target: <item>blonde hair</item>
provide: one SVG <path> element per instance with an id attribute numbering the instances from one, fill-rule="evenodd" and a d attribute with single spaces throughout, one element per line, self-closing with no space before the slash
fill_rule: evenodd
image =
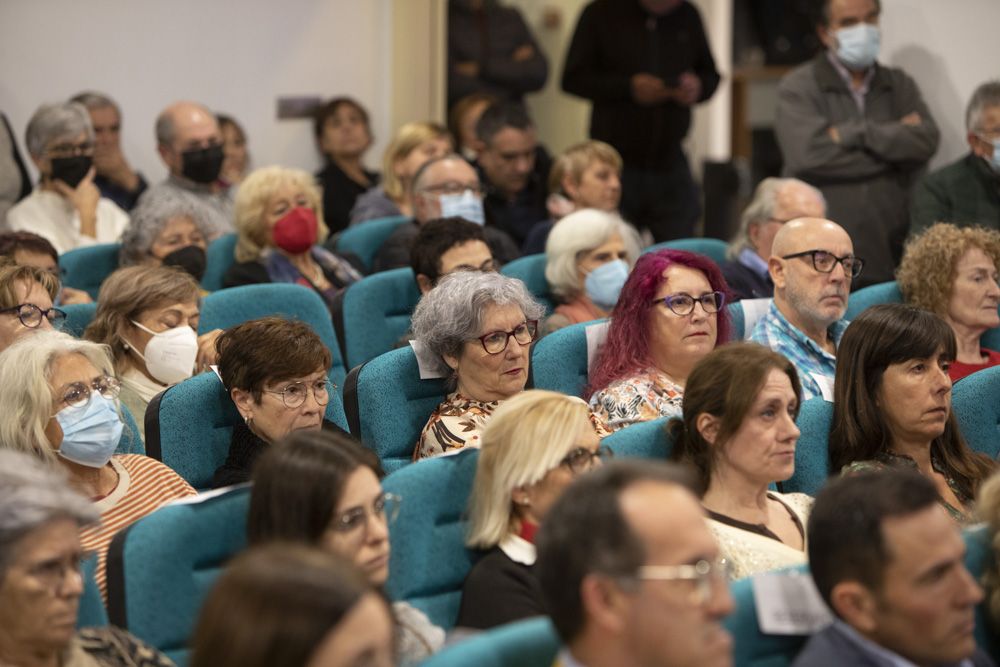
<path id="1" fill-rule="evenodd" d="M 976 509 L 976 513 L 979 520 L 987 524 L 990 538 L 990 547 L 994 553 L 1000 553 L 1000 473 L 991 475 L 980 487 Z M 983 583 L 986 591 L 989 616 L 994 631 L 1000 630 L 1000 566 L 995 558 L 989 558 L 983 577 Z"/>
<path id="2" fill-rule="evenodd" d="M 59 281 L 51 272 L 31 266 L 13 264 L 11 259 L 11 263 L 4 262 L 0 264 L 0 308 L 11 308 L 20 304 L 20 299 L 17 293 L 17 284 L 29 284 L 28 292 L 32 282 L 39 284 L 49 295 L 50 299 L 55 300 L 59 289 Z"/>
<path id="3" fill-rule="evenodd" d="M 481 448 L 470 501 L 470 523 L 466 544 L 470 547 L 487 549 L 499 544 L 512 529 L 515 520 L 512 493 L 518 487 L 534 484 L 559 465 L 568 453 L 575 449 L 581 431 L 591 427 L 588 408 L 581 399 L 546 390 L 527 390 L 505 401 L 493 414 L 482 433 Z"/>
<path id="4" fill-rule="evenodd" d="M 395 163 L 406 158 L 423 143 L 440 138 L 450 139 L 447 129 L 438 123 L 430 122 L 411 122 L 402 126 L 386 149 L 383 159 L 382 187 L 387 196 L 396 201 L 402 200 L 406 194 L 407 185 L 395 174 Z"/>
<path id="5" fill-rule="evenodd" d="M 584 172 L 592 163 L 599 162 L 610 165 L 620 174 L 623 166 L 623 161 L 617 150 L 607 143 L 596 140 L 589 140 L 570 147 L 557 157 L 550 170 L 548 185 L 549 192 L 567 195 L 563 190 L 562 185 L 563 180 L 567 175 L 574 184 L 580 184 Z"/>
<path id="6" fill-rule="evenodd" d="M 291 185 L 302 189 L 316 215 L 318 224 L 318 242 L 322 242 L 330 232 L 323 219 L 321 192 L 313 176 L 304 170 L 275 166 L 254 169 L 243 181 L 238 190 L 234 204 L 234 223 L 238 236 L 234 254 L 236 262 L 249 262 L 258 260 L 264 249 L 272 246 L 269 227 L 265 219 L 267 206 L 279 188 Z"/>

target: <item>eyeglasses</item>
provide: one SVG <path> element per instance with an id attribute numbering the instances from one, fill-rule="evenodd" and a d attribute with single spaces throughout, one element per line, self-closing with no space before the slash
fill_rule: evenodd
<path id="1" fill-rule="evenodd" d="M 478 197 L 484 196 L 486 192 L 485 188 L 479 184 L 468 184 L 456 182 L 448 182 L 441 184 L 424 187 L 421 191 L 438 195 L 450 195 L 463 194 L 467 191 Z"/>
<path id="2" fill-rule="evenodd" d="M 693 602 L 698 605 L 706 605 L 711 598 L 713 590 L 713 585 L 721 584 L 727 587 L 730 577 L 731 565 L 724 557 L 712 561 L 701 559 L 696 564 L 674 565 L 648 565 L 640 567 L 636 576 L 640 580 L 675 581 L 691 581 L 695 583 L 693 594 Z"/>
<path id="3" fill-rule="evenodd" d="M 495 272 L 499 269 L 496 260 L 492 259 L 485 260 L 481 265 L 477 266 L 469 264 L 462 264 L 454 267 L 449 273 L 461 271 Z"/>
<path id="4" fill-rule="evenodd" d="M 8 308 L 0 309 L 0 313 L 6 313 L 15 312 L 22 325 L 29 328 L 38 328 L 41 324 L 43 318 L 48 319 L 53 328 L 60 329 L 66 319 L 67 315 L 63 310 L 56 308 L 42 309 L 35 304 L 25 303 Z"/>
<path id="5" fill-rule="evenodd" d="M 351 509 L 337 517 L 331 525 L 333 531 L 343 534 L 350 534 L 367 526 L 369 512 L 363 507 L 359 506 Z M 374 517 L 385 521 L 388 526 L 394 522 L 398 515 L 402 499 L 400 496 L 386 492 L 377 497 L 372 505 L 370 515 Z"/>
<path id="6" fill-rule="evenodd" d="M 493 331 L 477 338 L 480 342 L 487 353 L 492 354 L 500 354 L 506 350 L 511 336 L 522 346 L 530 344 L 536 337 L 538 320 L 526 320 L 510 331 Z"/>
<path id="7" fill-rule="evenodd" d="M 105 375 L 93 380 L 89 383 L 75 382 L 68 385 L 61 398 L 61 403 L 73 407 L 81 407 L 88 404 L 92 396 L 92 392 L 96 392 L 108 400 L 112 400 L 118 397 L 121 386 L 119 380 L 113 377 Z"/>
<path id="8" fill-rule="evenodd" d="M 65 557 L 42 561 L 27 568 L 27 574 L 35 580 L 52 595 L 56 595 L 65 590 L 70 577 L 80 578 L 77 584 L 82 588 L 82 562 L 88 558 L 89 554 L 74 553 Z"/>
<path id="9" fill-rule="evenodd" d="M 289 384 L 281 390 L 263 390 L 264 392 L 282 396 L 282 403 L 288 408 L 292 409 L 300 407 L 305 402 L 309 392 L 309 387 L 306 382 L 298 381 Z M 336 387 L 326 378 L 312 383 L 312 393 L 317 404 L 321 406 L 328 405 L 331 389 Z"/>
<path id="10" fill-rule="evenodd" d="M 789 259 L 810 256 L 815 270 L 822 273 L 831 273 L 834 269 L 837 263 L 841 264 L 846 275 L 850 278 L 854 278 L 861 274 L 864 264 L 864 260 L 849 254 L 843 257 L 837 257 L 831 253 L 823 250 L 809 250 L 780 257 L 783 259 Z"/>
<path id="11" fill-rule="evenodd" d="M 63 157 L 70 157 L 82 155 L 92 155 L 94 151 L 94 142 L 84 142 L 79 144 L 69 143 L 65 143 L 54 145 L 46 150 L 46 154 L 50 157 L 62 158 Z"/>
<path id="12" fill-rule="evenodd" d="M 656 299 L 650 303 L 655 304 L 664 303 L 675 315 L 685 316 L 693 312 L 696 303 L 700 303 L 705 313 L 710 314 L 717 313 L 725 303 L 725 293 L 714 291 L 695 297 L 686 293 L 679 293 Z"/>
<path id="13" fill-rule="evenodd" d="M 561 466 L 567 466 L 574 475 L 579 475 L 588 471 L 594 467 L 595 461 L 605 462 L 609 459 L 613 458 L 613 453 L 607 446 L 599 446 L 595 451 L 585 447 L 578 447 L 565 456 L 560 463 Z"/>

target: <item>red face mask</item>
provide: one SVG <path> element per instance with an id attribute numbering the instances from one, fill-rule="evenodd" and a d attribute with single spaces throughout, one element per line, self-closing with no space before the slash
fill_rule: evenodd
<path id="1" fill-rule="evenodd" d="M 277 221 L 272 230 L 272 239 L 275 246 L 290 254 L 300 254 L 307 251 L 316 243 L 318 234 L 318 225 L 315 213 L 311 208 L 299 206 L 293 209 Z"/>

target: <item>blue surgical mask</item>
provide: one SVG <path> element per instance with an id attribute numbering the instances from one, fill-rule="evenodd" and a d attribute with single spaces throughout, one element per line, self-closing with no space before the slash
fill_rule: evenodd
<path id="1" fill-rule="evenodd" d="M 1000 174 L 1000 138 L 994 139 L 988 139 L 979 135 L 979 138 L 984 141 L 993 145 L 993 152 L 991 158 L 984 158 L 991 167 L 996 173 Z"/>
<path id="2" fill-rule="evenodd" d="M 860 23 L 849 27 L 840 29 L 834 33 L 837 43 L 836 57 L 851 70 L 864 70 L 871 66 L 877 59 L 880 47 L 880 32 L 878 27 L 867 23 Z"/>
<path id="3" fill-rule="evenodd" d="M 603 310 L 612 310 L 616 303 L 629 274 L 628 264 L 623 260 L 617 259 L 606 263 L 592 270 L 585 278 L 585 291 L 592 303 Z"/>
<path id="4" fill-rule="evenodd" d="M 117 448 L 124 426 L 118 413 L 117 399 L 108 399 L 96 392 L 92 392 L 89 401 L 83 406 L 68 406 L 58 412 L 55 417 L 63 432 L 63 439 L 58 451 L 59 455 L 68 460 L 88 467 L 99 468 L 107 464 Z"/>
<path id="5" fill-rule="evenodd" d="M 459 217 L 480 225 L 484 225 L 485 219 L 482 199 L 470 190 L 466 190 L 459 194 L 446 194 L 440 195 L 439 199 L 441 210 L 441 217 Z"/>

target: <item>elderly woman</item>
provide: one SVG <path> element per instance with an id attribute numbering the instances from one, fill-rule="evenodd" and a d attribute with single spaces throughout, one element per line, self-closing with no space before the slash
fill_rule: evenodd
<path id="1" fill-rule="evenodd" d="M 330 553 L 301 546 L 282 544 L 256 548 L 236 557 L 221 575 L 206 599 L 194 631 L 191 667 L 270 667 L 278 665 L 310 667 L 339 667 L 343 666 L 390 667 L 397 664 L 393 649 L 394 622 L 386 602 L 351 564 Z"/>
<path id="2" fill-rule="evenodd" d="M 144 264 L 158 266 L 178 266 L 200 281 L 205 272 L 207 243 L 211 235 L 211 230 L 200 217 L 199 212 L 188 200 L 167 189 L 153 189 L 132 212 L 132 219 L 121 238 L 120 265 L 125 266 Z"/>
<path id="3" fill-rule="evenodd" d="M 348 227 L 351 212 L 358 197 L 372 187 L 378 184 L 379 174 L 366 169 L 361 158 L 373 142 L 367 111 L 357 101 L 347 97 L 339 97 L 331 100 L 321 107 L 314 118 L 314 132 L 318 149 L 325 158 L 326 166 L 315 174 L 323 193 L 323 218 L 330 233 L 336 233 Z"/>
<path id="4" fill-rule="evenodd" d="M 32 232 L 0 232 L 0 264 L 5 259 L 18 265 L 35 267 L 51 274 L 58 279 L 61 274 L 58 259 L 58 253 L 54 247 L 47 239 Z M 86 303 L 92 303 L 92 299 L 88 293 L 82 290 L 61 286 L 54 300 L 58 305 L 66 305 Z"/>
<path id="5" fill-rule="evenodd" d="M 551 232 L 546 245 L 546 278 L 554 294 L 560 303 L 543 325 L 543 336 L 568 325 L 607 317 L 616 303 L 630 271 L 640 253 L 640 242 L 634 230 L 617 215 L 593 209 L 583 209 L 570 214 L 561 220 Z"/>
<path id="6" fill-rule="evenodd" d="M 481 430 L 501 402 L 522 391 L 527 380 L 530 360 L 530 347 L 536 336 L 539 318 L 545 309 L 533 299 L 521 281 L 500 274 L 462 271 L 443 277 L 435 288 L 421 298 L 413 314 L 412 327 L 416 341 L 451 368 L 455 388 L 433 412 L 421 433 L 414 452 L 414 460 L 437 455 L 468 446 L 478 447 Z"/>
<path id="7" fill-rule="evenodd" d="M 351 213 L 350 225 L 355 225 L 369 220 L 393 216 L 414 216 L 410 202 L 409 192 L 413 177 L 419 168 L 429 160 L 447 155 L 452 152 L 452 143 L 446 128 L 436 123 L 428 122 L 411 122 L 402 126 L 384 153 L 382 183 L 359 196 Z"/>
<path id="8" fill-rule="evenodd" d="M 322 221 L 320 193 L 311 176 L 302 170 L 274 166 L 257 169 L 242 182 L 235 200 L 235 221 L 238 237 L 235 253 L 236 262 L 226 272 L 223 282 L 226 287 L 242 285 L 275 282 L 299 284 L 313 289 L 329 304 L 340 290 L 360 279 L 362 275 L 344 259 L 318 245 L 329 233 Z"/>
<path id="9" fill-rule="evenodd" d="M 769 485 L 789 479 L 794 472 L 796 442 L 800 433 L 795 422 L 802 393 L 796 370 L 785 357 L 755 343 L 735 343 L 712 351 L 694 367 L 686 385 L 682 419 L 673 419 L 669 425 L 675 444 L 670 457 L 694 467 L 711 528 L 735 579 L 806 562 L 805 527 L 813 499 L 802 493 L 783 494 L 769 491 Z"/>
<path id="10" fill-rule="evenodd" d="M 61 327 L 66 318 L 66 312 L 52 306 L 60 287 L 58 280 L 53 273 L 30 266 L 17 265 L 5 261 L 0 263 L 0 353 L 23 336 L 44 331 L 50 331 Z"/>
<path id="11" fill-rule="evenodd" d="M 980 483 L 995 469 L 995 463 L 985 455 L 970 450 L 963 438 L 951 409 L 951 380 L 947 372 L 956 352 L 955 336 L 946 323 L 936 315 L 909 305 L 884 304 L 871 307 L 853 320 L 845 332 L 838 349 L 833 418 L 829 441 L 830 469 L 833 474 L 901 467 L 918 471 L 935 482 L 945 509 L 959 522 L 966 522 Z"/>
<path id="12" fill-rule="evenodd" d="M 349 559 L 363 572 L 373 586 L 381 589 L 388 579 L 390 551 L 389 527 L 399 508 L 400 498 L 383 491 L 380 482 L 383 472 L 376 455 L 348 435 L 326 432 L 293 433 L 264 454 L 254 472 L 248 520 L 248 540 L 251 546 L 276 541 L 297 542 L 316 546 Z M 404 602 L 395 602 L 392 609 L 401 628 L 398 637 L 398 655 L 407 663 L 416 664 L 441 648 L 445 638 L 444 631 L 433 625 L 423 613 Z"/>
<path id="13" fill-rule="evenodd" d="M 87 499 L 70 489 L 62 472 L 28 455 L 11 451 L 0 451 L 0 629 L 0 664 L 13 666 L 46 665 L 121 667 L 136 665 L 173 665 L 168 659 L 136 638 L 113 626 L 76 630 L 78 605 L 84 589 L 79 567 L 85 553 L 80 541 L 80 530 L 98 520 L 98 512 Z"/>
<path id="14" fill-rule="evenodd" d="M 939 222 L 908 242 L 897 275 L 898 283 L 906 302 L 935 313 L 945 320 L 954 332 L 957 345 L 957 354 L 949 369 L 951 380 L 956 381 L 978 370 L 1000 364 L 1000 352 L 981 347 L 980 339 L 987 330 L 1000 326 L 998 271 L 1000 264 L 1000 231 L 978 227 L 961 228 Z"/>
<path id="15" fill-rule="evenodd" d="M 142 455 L 114 455 L 124 427 L 118 402 L 119 382 L 115 376 L 111 357 L 105 346 L 78 340 L 59 332 L 44 332 L 19 341 L 0 354 L 0 433 L 0 447 L 26 452 L 54 465 L 61 465 L 68 474 L 70 486 L 92 500 L 101 522 L 84 528 L 81 534 L 82 548 L 98 553 L 97 583 L 105 593 L 105 563 L 108 546 L 117 531 L 173 500 L 194 494 L 194 490 L 172 470 L 158 461 Z"/>
<path id="16" fill-rule="evenodd" d="M 588 408 L 582 399 L 544 390 L 528 390 L 504 403 L 485 427 L 470 500 L 470 520 L 466 546 L 485 551 L 465 580 L 457 626 L 485 629 L 523 618 L 544 614 L 540 591 L 533 570 L 536 554 L 533 538 L 549 509 L 575 477 L 587 471 L 610 452 L 602 447 L 590 420 Z"/>
<path id="17" fill-rule="evenodd" d="M 613 312 L 607 339 L 600 351 L 590 378 L 590 405 L 598 420 L 611 432 L 633 423 L 664 417 L 681 417 L 684 388 L 688 376 L 696 364 L 715 347 L 729 340 L 730 330 L 729 318 L 724 306 L 729 291 L 720 270 L 712 261 L 700 254 L 668 249 L 643 255 L 637 262 L 624 287 Z"/>
<path id="18" fill-rule="evenodd" d="M 14 231 L 32 231 L 48 239 L 60 254 L 82 246 L 116 242 L 129 222 L 129 216 L 110 200 L 103 198 L 94 182 L 95 172 L 93 167 L 94 133 L 89 114 L 83 104 L 71 103 L 41 106 L 29 121 L 25 140 L 32 160 L 41 175 L 40 182 L 29 196 L 10 209 L 7 214 L 7 227 Z"/>

